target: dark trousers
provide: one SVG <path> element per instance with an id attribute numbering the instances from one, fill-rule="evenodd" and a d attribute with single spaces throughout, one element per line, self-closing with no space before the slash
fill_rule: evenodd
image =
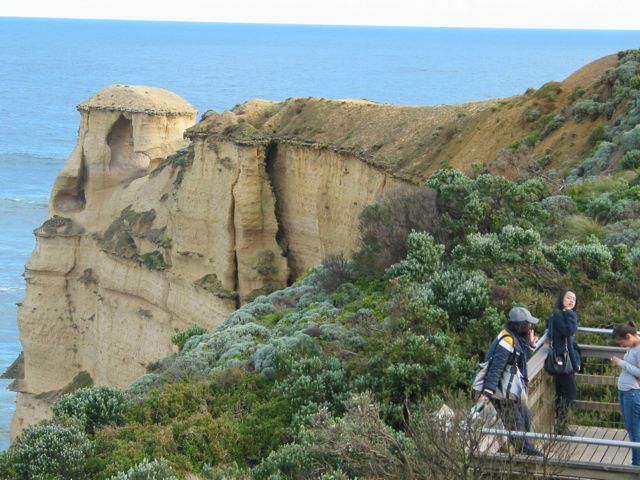
<path id="1" fill-rule="evenodd" d="M 513 401 L 503 400 L 494 400 L 492 402 L 504 425 L 507 430 L 530 432 L 531 428 L 531 414 L 527 406 Z M 533 442 L 529 439 L 513 438 L 509 441 L 519 450 L 530 449 L 534 448 Z"/>
<path id="2" fill-rule="evenodd" d="M 577 389 L 576 384 L 575 373 L 564 375 L 559 375 L 555 376 L 555 383 L 556 395 L 555 399 L 556 427 L 557 433 L 563 433 L 567 430 L 569 409 L 576 397 Z"/>

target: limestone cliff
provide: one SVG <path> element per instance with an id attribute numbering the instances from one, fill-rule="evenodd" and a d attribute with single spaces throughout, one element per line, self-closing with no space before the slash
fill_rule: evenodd
<path id="1" fill-rule="evenodd" d="M 50 218 L 35 231 L 37 245 L 25 269 L 27 289 L 18 317 L 23 348 L 22 371 L 12 386 L 18 393 L 13 436 L 32 423 L 49 415 L 51 402 L 62 393 L 92 382 L 124 387 L 143 372 L 147 364 L 172 353 L 171 336 L 194 323 L 213 329 L 246 299 L 286 285 L 288 281 L 332 252 L 351 252 L 357 244 L 358 213 L 363 206 L 400 182 L 388 173 L 349 154 L 321 147 L 223 137 L 199 128 L 184 133 L 195 121 L 195 110 L 183 100 L 159 88 L 110 86 L 78 106 L 81 116 L 78 143 L 55 182 L 50 199 Z M 228 112 L 220 115 L 240 120 L 243 116 Z"/>

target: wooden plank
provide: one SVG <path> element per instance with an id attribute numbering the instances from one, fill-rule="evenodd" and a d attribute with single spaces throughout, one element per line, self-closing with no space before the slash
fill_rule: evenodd
<path id="1" fill-rule="evenodd" d="M 578 383 L 594 385 L 609 385 L 613 386 L 617 385 L 617 377 L 612 376 L 600 375 L 576 374 L 575 376 L 577 384 Z"/>
<path id="2" fill-rule="evenodd" d="M 537 473 L 536 478 L 541 478 L 544 472 L 547 476 L 552 472 L 553 478 L 577 478 L 597 480 L 639 480 L 640 473 L 637 468 L 629 466 L 612 465 L 593 463 L 581 463 L 564 459 L 543 459 L 535 457 L 512 456 L 501 454 L 491 455 L 490 460 L 482 465 L 486 471 L 508 472 L 510 478 L 518 478 L 519 473 L 524 478 L 530 478 L 535 469 Z M 542 465 L 546 463 L 546 468 Z"/>
<path id="3" fill-rule="evenodd" d="M 572 405 L 572 407 L 581 410 L 595 411 L 608 412 L 620 412 L 620 407 L 619 403 L 607 402 L 599 402 L 591 401 L 575 400 Z"/>
<path id="4" fill-rule="evenodd" d="M 612 464 L 618 453 L 618 450 L 620 450 L 620 447 L 609 447 L 606 452 L 603 456 L 601 462 L 602 463 Z M 627 433 L 627 432 L 618 428 L 613 428 L 609 430 L 613 432 L 613 440 L 623 440 Z"/>
<path id="5" fill-rule="evenodd" d="M 616 455 L 611 463 L 614 465 L 626 465 L 626 457 L 631 454 L 629 448 L 619 448 Z M 625 429 L 624 434 L 622 438 L 624 440 L 628 440 L 628 435 Z"/>
<path id="6" fill-rule="evenodd" d="M 595 450 L 596 446 L 594 445 L 587 444 L 581 456 L 575 460 L 581 462 L 589 462 Z M 597 427 L 587 427 L 584 433 L 584 437 L 589 438 L 594 438 L 597 431 Z"/>
<path id="7" fill-rule="evenodd" d="M 597 463 L 601 463 L 605 455 L 610 448 L 616 448 L 609 446 L 598 446 L 595 451 L 590 461 Z M 613 440 L 616 433 L 615 429 L 602 428 L 601 437 L 599 438 Z"/>
<path id="8" fill-rule="evenodd" d="M 557 452 L 552 452 L 552 458 L 556 458 L 560 461 L 565 460 L 576 461 L 582 456 L 588 445 L 584 444 L 568 444 L 565 450 L 564 446 L 559 447 Z M 576 430 L 576 436 L 585 436 L 585 434 L 587 427 L 579 426 Z"/>

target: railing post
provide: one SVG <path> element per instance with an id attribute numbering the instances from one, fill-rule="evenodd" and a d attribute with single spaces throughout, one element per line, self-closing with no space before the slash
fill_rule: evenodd
<path id="1" fill-rule="evenodd" d="M 548 345 L 546 345 L 547 331 L 539 340 L 538 347 L 527 363 L 527 370 L 529 374 L 529 408 L 532 414 L 533 431 L 551 433 L 556 422 L 555 413 L 555 383 L 553 378 L 544 371 L 543 366 L 548 353 Z"/>

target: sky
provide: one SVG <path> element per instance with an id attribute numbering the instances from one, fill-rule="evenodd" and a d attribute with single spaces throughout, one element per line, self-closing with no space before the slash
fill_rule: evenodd
<path id="1" fill-rule="evenodd" d="M 25 17 L 74 18 L 254 23 L 404 26 L 518 28 L 608 29 L 640 30 L 640 0 L 312 0 L 183 0 L 172 2 L 157 0 L 0 0 L 0 16 Z"/>

